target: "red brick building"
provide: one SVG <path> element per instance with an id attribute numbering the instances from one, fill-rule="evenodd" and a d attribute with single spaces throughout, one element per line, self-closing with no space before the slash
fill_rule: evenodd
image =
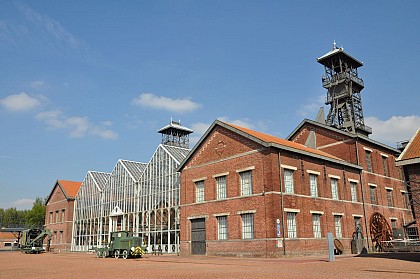
<path id="1" fill-rule="evenodd" d="M 57 180 L 46 202 L 46 208 L 45 227 L 53 232 L 53 235 L 50 241 L 50 248 L 56 251 L 70 251 L 72 234 L 74 207 L 74 201 L 78 191 L 82 183 L 78 182 L 63 180 Z"/>
<path id="2" fill-rule="evenodd" d="M 418 233 L 420 230 L 420 129 L 418 129 L 406 146 L 401 154 L 397 160 L 397 166 L 402 166 L 404 170 L 405 179 L 408 184 L 410 188 L 411 200 L 410 206 L 412 207 L 416 219 L 417 229 Z"/>

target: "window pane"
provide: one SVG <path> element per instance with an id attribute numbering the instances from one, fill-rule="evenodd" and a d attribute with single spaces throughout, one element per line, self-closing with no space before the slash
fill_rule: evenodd
<path id="1" fill-rule="evenodd" d="M 318 197 L 317 184 L 317 177 L 316 175 L 310 174 L 310 192 L 312 197 Z"/>
<path id="2" fill-rule="evenodd" d="M 320 215 L 318 214 L 313 214 L 312 217 L 313 224 L 313 228 L 314 238 L 321 238 L 321 232 L 320 219 Z"/>
<path id="3" fill-rule="evenodd" d="M 217 199 L 225 199 L 227 198 L 226 191 L 226 176 L 219 176 L 221 177 L 216 177 L 217 191 Z"/>
<path id="4" fill-rule="evenodd" d="M 376 187 L 372 186 L 370 188 L 370 193 L 371 203 L 373 204 L 377 204 L 376 193 Z"/>
<path id="5" fill-rule="evenodd" d="M 218 226 L 218 239 L 221 240 L 227 240 L 228 238 L 228 231 L 227 216 L 219 216 L 218 218 L 217 216 Z"/>
<path id="6" fill-rule="evenodd" d="M 331 179 L 331 183 L 332 195 L 332 199 L 334 199 L 338 200 L 338 183 L 337 179 Z"/>
<path id="7" fill-rule="evenodd" d="M 393 190 L 388 190 L 387 188 L 387 195 L 388 205 L 389 207 L 393 207 L 392 191 Z"/>
<path id="8" fill-rule="evenodd" d="M 245 239 L 253 239 L 254 237 L 254 225 L 253 214 L 243 214 L 242 217 L 242 238 Z"/>
<path id="9" fill-rule="evenodd" d="M 195 183 L 196 187 L 196 202 L 203 202 L 204 200 L 204 181 L 199 181 Z"/>
<path id="10" fill-rule="evenodd" d="M 287 224 L 288 238 L 296 238 L 297 236 L 296 219 L 296 213 L 292 212 L 288 212 L 287 215 Z"/>
<path id="11" fill-rule="evenodd" d="M 336 215 L 334 217 L 334 222 L 335 228 L 336 238 L 341 238 L 342 236 L 341 218 L 341 216 L 337 215 Z"/>
<path id="12" fill-rule="evenodd" d="M 351 192 L 351 196 L 352 202 L 357 202 L 357 184 L 353 182 L 351 182 L 350 185 Z"/>
<path id="13" fill-rule="evenodd" d="M 366 156 L 367 171 L 372 172 L 372 167 L 371 156 L 371 152 L 369 151 L 367 151 L 365 152 Z"/>
<path id="14" fill-rule="evenodd" d="M 284 170 L 284 177 L 285 189 L 285 193 L 294 193 L 293 173 L 293 171 L 291 170 L 286 170 L 288 169 Z"/>
<path id="15" fill-rule="evenodd" d="M 240 172 L 241 193 L 242 196 L 247 196 L 252 194 L 252 172 L 250 171 Z"/>

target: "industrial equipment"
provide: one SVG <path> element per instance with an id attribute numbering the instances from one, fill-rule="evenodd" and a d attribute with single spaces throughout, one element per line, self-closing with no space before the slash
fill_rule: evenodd
<path id="1" fill-rule="evenodd" d="M 23 231 L 22 230 L 22 235 L 20 241 L 20 247 L 21 251 L 27 254 L 31 253 L 36 253 L 36 254 L 40 253 L 44 251 L 43 245 L 43 241 L 47 236 L 51 238 L 52 234 L 49 230 L 32 229 L 28 229 Z"/>
<path id="2" fill-rule="evenodd" d="M 110 256 L 117 258 L 121 257 L 125 259 L 131 257 L 135 258 L 136 257 L 142 257 L 145 253 L 145 248 L 140 237 L 132 236 L 132 233 L 127 231 L 120 231 L 116 232 L 111 232 L 110 242 L 108 246 L 96 248 L 97 257 L 102 257 L 104 258 Z"/>
<path id="3" fill-rule="evenodd" d="M 375 212 L 371 215 L 370 220 L 370 231 L 372 242 L 372 248 L 376 251 L 383 251 L 384 246 L 383 248 L 382 242 L 385 241 L 391 241 L 393 238 L 393 236 L 391 228 L 385 217 L 380 213 L 379 212 Z"/>

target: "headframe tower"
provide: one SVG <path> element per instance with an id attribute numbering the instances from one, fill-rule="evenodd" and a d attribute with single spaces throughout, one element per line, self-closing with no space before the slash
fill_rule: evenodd
<path id="1" fill-rule="evenodd" d="M 193 133 L 193 130 L 190 129 L 181 125 L 180 121 L 176 122 L 171 119 L 170 124 L 158 130 L 159 131 L 157 132 L 162 134 L 162 142 L 160 143 L 167 145 L 180 147 L 189 149 L 189 134 Z"/>
<path id="2" fill-rule="evenodd" d="M 363 63 L 346 53 L 342 47 L 338 48 L 334 41 L 333 49 L 316 60 L 325 67 L 325 73 L 322 77 L 322 85 L 327 90 L 326 105 L 330 105 L 330 109 L 325 124 L 342 130 L 348 132 L 356 134 L 358 133 L 367 136 L 372 133 L 372 129 L 365 125 L 364 121 L 361 97 L 360 93 L 364 87 L 363 79 L 358 76 L 358 68 L 364 65 Z"/>

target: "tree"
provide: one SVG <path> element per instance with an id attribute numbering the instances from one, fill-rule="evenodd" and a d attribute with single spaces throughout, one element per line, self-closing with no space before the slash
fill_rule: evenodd
<path id="1" fill-rule="evenodd" d="M 32 227 L 40 227 L 44 226 L 45 222 L 46 207 L 43 200 L 41 198 L 37 197 L 34 202 L 33 205 L 32 209 L 27 212 L 26 217 L 26 224 Z"/>

